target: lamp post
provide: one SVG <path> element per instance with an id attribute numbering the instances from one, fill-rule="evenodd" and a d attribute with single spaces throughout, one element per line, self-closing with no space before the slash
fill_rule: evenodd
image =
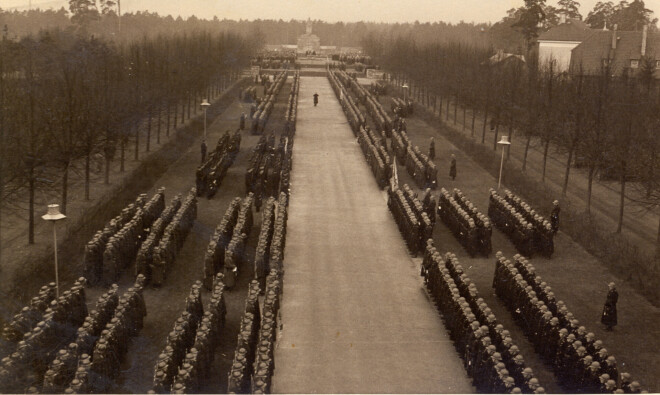
<path id="1" fill-rule="evenodd" d="M 49 204 L 47 214 L 43 215 L 42 218 L 47 221 L 51 221 L 53 224 L 53 231 L 54 253 L 55 272 L 56 292 L 56 296 L 59 297 L 59 285 L 58 268 L 57 243 L 56 222 L 67 217 L 59 211 L 59 204 Z"/>
<path id="2" fill-rule="evenodd" d="M 511 144 L 508 140 L 508 136 L 502 136 L 500 141 L 497 142 L 497 144 L 502 146 L 502 152 L 500 168 L 498 182 L 498 190 L 500 189 L 501 183 L 502 173 L 503 167 L 504 155 L 505 147 Z"/>
<path id="3" fill-rule="evenodd" d="M 204 111 L 204 140 L 206 140 L 207 128 L 207 108 L 211 105 L 208 101 L 207 99 L 203 99 L 201 106 L 203 107 Z"/>

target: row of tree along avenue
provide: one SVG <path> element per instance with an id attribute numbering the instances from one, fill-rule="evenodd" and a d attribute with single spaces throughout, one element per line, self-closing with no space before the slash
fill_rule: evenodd
<path id="1" fill-rule="evenodd" d="M 72 171 L 84 174 L 84 198 L 90 200 L 90 168 L 94 160 L 100 159 L 108 183 L 113 162 L 123 171 L 128 158 L 140 159 L 140 151 L 153 149 L 152 145 L 160 142 L 161 134 L 167 135 L 191 116 L 191 105 L 194 110 L 204 98 L 215 96 L 226 77 L 248 64 L 256 44 L 252 39 L 231 33 L 210 33 L 204 32 L 151 36 L 128 41 L 117 42 L 89 35 L 83 27 L 72 26 L 66 29 L 52 29 L 14 39 L 5 38 L 0 41 L 0 198 L 4 205 L 17 204 L 28 209 L 29 243 L 34 241 L 34 218 L 35 192 L 44 187 L 59 189 L 61 210 L 66 212 L 70 176 Z"/>
<path id="2" fill-rule="evenodd" d="M 548 156 L 551 145 L 566 154 L 562 191 L 565 196 L 572 166 L 577 165 L 586 169 L 588 184 L 585 198 L 587 212 L 591 211 L 592 185 L 595 177 L 619 181 L 620 199 L 617 231 L 621 233 L 626 187 L 638 189 L 629 194 L 647 207 L 660 205 L 660 162 L 658 156 L 660 148 L 660 83 L 655 76 L 660 54 L 644 53 L 636 70 L 615 69 L 611 62 L 603 62 L 600 72 L 583 72 L 580 64 L 574 64 L 570 72 L 557 72 L 553 63 L 539 64 L 533 50 L 517 55 L 520 61 L 494 63 L 492 57 L 496 49 L 455 43 L 418 43 L 409 36 L 369 35 L 364 42 L 365 51 L 375 57 L 375 62 L 393 74 L 397 85 L 409 80 L 416 89 L 413 95 L 423 104 L 432 107 L 446 119 L 462 117 L 470 110 L 466 123 L 472 137 L 486 144 L 486 127 L 495 130 L 494 139 L 489 142 L 495 150 L 499 132 L 511 136 L 526 148 L 521 169 L 526 170 L 530 141 L 540 141 L 543 156 L 542 177 L 545 182 Z M 649 26 L 649 32 L 656 30 L 654 21 L 642 1 L 635 0 L 626 7 L 619 4 L 607 18 L 630 17 L 631 7 L 641 7 L 633 26 Z M 511 13 L 519 15 L 518 22 L 521 30 L 531 42 L 538 36 L 539 20 L 534 21 L 534 30 L 525 25 L 525 13 L 532 13 L 543 1 L 525 1 L 526 6 Z M 482 127 L 474 127 L 477 119 L 484 122 Z M 538 16 L 544 18 L 542 11 Z"/>

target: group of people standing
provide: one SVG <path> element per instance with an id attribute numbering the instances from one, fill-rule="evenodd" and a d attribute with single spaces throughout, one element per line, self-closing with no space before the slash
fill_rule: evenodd
<path id="1" fill-rule="evenodd" d="M 551 287 L 538 276 L 534 266 L 524 257 L 516 254 L 510 262 L 498 251 L 495 266 L 495 274 L 493 280 L 493 287 L 497 295 L 512 313 L 515 320 L 533 345 L 536 352 L 551 366 L 561 385 L 570 392 L 589 393 L 640 393 L 639 383 L 631 381 L 628 373 L 619 374 L 616 359 L 603 346 L 602 341 L 596 339 L 594 334 L 586 330 L 567 308 L 563 301 L 557 299 Z M 616 290 L 612 282 L 605 308 L 608 317 L 614 320 L 604 322 L 611 326 L 616 324 Z"/>

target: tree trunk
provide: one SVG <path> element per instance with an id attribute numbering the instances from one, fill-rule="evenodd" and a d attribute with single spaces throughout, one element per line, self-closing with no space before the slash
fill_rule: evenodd
<path id="1" fill-rule="evenodd" d="M 136 121 L 135 126 L 134 124 L 135 132 L 135 153 L 134 158 L 135 160 L 139 160 L 139 121 Z"/>
<path id="2" fill-rule="evenodd" d="M 439 96 L 440 100 L 439 99 L 438 112 L 438 116 L 441 121 L 442 118 L 442 104 L 443 106 L 442 96 Z"/>
<path id="3" fill-rule="evenodd" d="M 571 144 L 568 154 L 568 158 L 565 170 L 565 175 L 562 190 L 562 197 L 565 197 L 567 193 L 567 190 L 569 179 L 570 170 L 573 157 L 574 148 L 575 144 Z"/>
<path id="4" fill-rule="evenodd" d="M 170 114 L 171 108 L 169 100 L 168 99 L 166 106 L 166 118 L 167 116 L 166 123 L 166 136 L 169 137 L 170 131 L 170 120 L 171 116 Z"/>
<path id="5" fill-rule="evenodd" d="M 532 136 L 530 135 L 532 134 L 528 134 L 525 146 L 523 161 L 522 166 L 522 171 L 525 172 L 526 170 L 527 159 L 530 145 Z"/>
<path id="6" fill-rule="evenodd" d="M 657 260 L 660 256 L 660 220 L 659 222 L 657 235 L 656 242 L 656 249 L 655 256 Z"/>
<path id="7" fill-rule="evenodd" d="M 465 131 L 466 127 L 466 106 L 464 106 L 463 109 L 463 126 L 462 130 Z"/>
<path id="8" fill-rule="evenodd" d="M 448 123 L 449 116 L 450 100 L 449 96 L 446 101 L 446 108 L 445 121 L 447 121 Z"/>
<path id="9" fill-rule="evenodd" d="M 550 141 L 548 138 L 544 143 L 543 159 L 542 178 L 542 182 L 545 182 L 546 168 L 547 162 L 547 158 L 549 147 Z"/>
<path id="10" fill-rule="evenodd" d="M 592 187 L 595 170 L 595 165 L 590 165 L 588 175 L 588 180 L 587 199 L 587 203 L 586 210 L 588 215 L 592 214 L 591 213 L 591 207 Z"/>
<path id="11" fill-rule="evenodd" d="M 178 102 L 175 101 L 174 106 L 174 114 L 173 127 L 176 132 L 176 130 L 178 122 Z"/>
<path id="12" fill-rule="evenodd" d="M 34 216 L 35 194 L 35 185 L 34 168 L 34 164 L 29 167 L 29 219 L 28 244 L 34 244 L 34 229 L 35 225 Z"/>
<path id="13" fill-rule="evenodd" d="M 482 136 L 481 143 L 484 144 L 485 144 L 485 138 L 487 125 L 488 117 L 488 108 L 486 108 L 486 110 L 484 114 L 484 118 L 482 132 Z"/>
<path id="14" fill-rule="evenodd" d="M 146 151 L 149 152 L 150 150 L 150 142 L 152 126 L 152 110 L 151 106 L 149 106 L 148 113 L 148 121 L 147 130 Z"/>
<path id="15" fill-rule="evenodd" d="M 433 106 L 433 114 L 435 114 L 437 110 L 437 96 L 434 95 Z"/>
<path id="16" fill-rule="evenodd" d="M 90 200 L 90 170 L 91 154 L 91 150 L 88 150 L 85 157 L 85 200 L 88 201 Z"/>
<path id="17" fill-rule="evenodd" d="M 61 213 L 66 214 L 67 205 L 68 199 L 68 181 L 70 162 L 71 161 L 67 160 L 64 165 L 64 170 L 62 182 L 62 186 L 61 207 Z"/>
<path id="18" fill-rule="evenodd" d="M 185 122 L 185 101 L 182 102 L 181 115 L 181 124 L 183 125 Z"/>
<path id="19" fill-rule="evenodd" d="M 457 121 L 458 103 L 458 95 L 455 96 L 454 105 L 454 115 L 453 124 L 456 125 Z"/>
<path id="20" fill-rule="evenodd" d="M 126 144 L 125 138 L 123 138 L 121 139 L 120 150 L 120 172 L 124 172 L 125 170 L 125 142 Z"/>
<path id="21" fill-rule="evenodd" d="M 191 103 L 192 95 L 188 94 L 187 107 L 187 111 L 188 121 L 191 117 Z"/>
<path id="22" fill-rule="evenodd" d="M 512 125 L 512 122 L 510 122 L 508 128 L 508 132 L 509 132 L 508 136 L 510 144 L 511 143 L 513 143 L 512 136 L 513 138 L 514 131 L 511 125 Z M 510 158 L 511 149 L 511 145 L 508 145 L 506 151 L 506 160 L 508 161 Z"/>
<path id="23" fill-rule="evenodd" d="M 105 181 L 104 179 L 105 185 L 109 185 L 110 184 L 109 180 L 109 176 L 110 170 L 111 160 L 107 157 L 105 157 Z"/>
<path id="24" fill-rule="evenodd" d="M 472 114 L 471 131 L 471 137 L 474 137 L 475 131 L 475 124 L 477 111 L 474 109 L 472 109 Z"/>
<path id="25" fill-rule="evenodd" d="M 620 183 L 621 183 L 619 211 L 617 228 L 616 233 L 621 233 L 623 224 L 624 216 L 625 195 L 626 179 L 626 164 L 624 161 L 621 166 Z"/>
<path id="26" fill-rule="evenodd" d="M 493 150 L 496 151 L 497 149 L 497 140 L 499 132 L 499 123 L 496 123 L 495 131 L 493 141 Z"/>
<path id="27" fill-rule="evenodd" d="M 161 122 L 162 124 L 162 104 L 160 105 L 158 109 L 157 126 L 157 144 L 160 144 L 161 129 L 162 127 Z"/>

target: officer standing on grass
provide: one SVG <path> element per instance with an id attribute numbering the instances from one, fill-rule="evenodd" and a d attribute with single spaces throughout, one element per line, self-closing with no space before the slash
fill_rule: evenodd
<path id="1" fill-rule="evenodd" d="M 603 311 L 601 318 L 601 322 L 605 325 L 608 331 L 612 331 L 613 327 L 617 325 L 617 310 L 616 306 L 618 299 L 618 293 L 615 286 L 615 283 L 609 283 L 609 289 Z"/>
<path id="2" fill-rule="evenodd" d="M 203 140 L 201 144 L 201 163 L 204 163 L 206 157 L 207 151 L 207 145 L 205 140 Z"/>
<path id="3" fill-rule="evenodd" d="M 315 93 L 313 96 L 314 106 L 316 107 L 318 103 L 318 97 L 319 97 L 318 93 Z"/>
<path id="4" fill-rule="evenodd" d="M 243 112 L 240 117 L 240 129 L 241 131 L 245 129 L 245 123 L 247 116 L 245 112 Z"/>
<path id="5" fill-rule="evenodd" d="M 434 137 L 431 137 L 430 142 L 429 148 L 429 152 L 428 156 L 430 160 L 433 160 L 435 157 L 435 144 Z"/>
<path id="6" fill-rule="evenodd" d="M 457 173 L 456 163 L 456 159 L 454 154 L 451 155 L 451 160 L 449 176 L 453 179 L 451 180 L 455 180 Z"/>
<path id="7" fill-rule="evenodd" d="M 553 233 L 554 234 L 558 233 L 559 224 L 559 220 L 560 208 L 558 200 L 554 200 L 550 220 L 551 218 L 551 225 Z"/>

